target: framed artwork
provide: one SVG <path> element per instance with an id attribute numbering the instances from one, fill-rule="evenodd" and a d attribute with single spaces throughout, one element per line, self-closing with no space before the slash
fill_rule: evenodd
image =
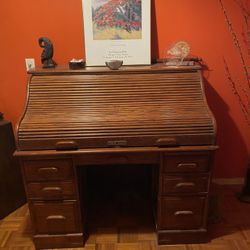
<path id="1" fill-rule="evenodd" d="M 142 65 L 151 63 L 150 24 L 151 26 L 151 0 L 82 0 L 84 27 L 86 65 L 89 66 L 100 66 L 105 65 L 105 62 L 111 60 L 123 60 L 123 64 L 128 65 Z"/>

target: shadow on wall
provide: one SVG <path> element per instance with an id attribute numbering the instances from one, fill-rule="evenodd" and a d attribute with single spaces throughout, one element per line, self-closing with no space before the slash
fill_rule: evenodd
<path id="1" fill-rule="evenodd" d="M 214 173 L 217 177 L 230 178 L 235 178 L 239 177 L 244 176 L 246 171 L 248 159 L 248 151 L 247 146 L 244 141 L 239 130 L 229 114 L 229 109 L 227 105 L 208 81 L 204 75 L 204 83 L 206 95 L 209 105 L 215 117 L 217 125 L 217 144 L 220 146 L 215 155 Z"/>
<path id="2" fill-rule="evenodd" d="M 151 58 L 152 62 L 159 58 L 159 48 L 158 43 L 159 45 L 158 38 L 157 24 L 156 15 L 156 10 L 155 1 L 152 1 L 151 4 Z"/>

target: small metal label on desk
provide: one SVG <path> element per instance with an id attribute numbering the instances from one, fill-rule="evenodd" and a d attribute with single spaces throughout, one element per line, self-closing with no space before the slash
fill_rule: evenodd
<path id="1" fill-rule="evenodd" d="M 125 140 L 117 140 L 113 141 L 109 141 L 107 142 L 107 146 L 115 146 L 113 147 L 120 146 L 127 146 L 127 141 Z"/>

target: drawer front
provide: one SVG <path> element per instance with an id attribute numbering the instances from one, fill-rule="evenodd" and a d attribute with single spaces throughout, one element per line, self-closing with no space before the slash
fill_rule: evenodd
<path id="1" fill-rule="evenodd" d="M 75 191 L 73 182 L 69 181 L 63 181 L 61 182 L 50 182 L 32 183 L 28 183 L 26 187 L 27 193 L 29 199 L 42 199 L 46 200 L 53 199 L 73 199 L 75 196 Z"/>
<path id="2" fill-rule="evenodd" d="M 158 213 L 158 224 L 160 228 L 165 229 L 177 230 L 180 229 L 186 230 L 191 229 L 197 229 L 202 227 L 204 219 L 205 213 L 205 205 L 206 197 L 162 197 L 159 202 L 160 204 Z"/>
<path id="3" fill-rule="evenodd" d="M 187 176 L 189 175 L 181 176 L 171 176 L 163 175 L 162 180 L 162 194 L 164 195 L 170 193 L 195 193 L 208 192 L 208 184 L 209 176 L 204 174 L 205 175 L 200 175 L 198 174 L 194 176 Z"/>
<path id="4" fill-rule="evenodd" d="M 205 172 L 209 170 L 210 157 L 209 153 L 203 153 L 201 154 L 193 154 L 173 155 L 169 155 L 165 154 L 164 153 L 162 165 L 163 163 L 163 171 L 166 172 Z"/>
<path id="5" fill-rule="evenodd" d="M 36 233 L 47 234 L 53 234 L 70 233 L 79 232 L 80 228 L 80 216 L 78 216 L 77 203 L 76 201 L 68 201 L 66 202 L 35 202 L 31 204 L 31 212 L 35 223 Z"/>
<path id="6" fill-rule="evenodd" d="M 69 159 L 64 159 L 56 160 L 50 159 L 52 160 L 39 160 L 25 161 L 24 164 L 24 170 L 25 176 L 27 181 L 40 181 L 59 180 L 63 180 L 72 179 L 73 173 L 72 161 Z"/>
<path id="7" fill-rule="evenodd" d="M 99 165 L 126 164 L 155 164 L 159 162 L 159 154 L 155 153 L 122 153 L 118 152 L 120 153 L 114 153 L 94 154 L 86 154 L 81 156 L 78 160 L 78 164 L 89 165 Z"/>

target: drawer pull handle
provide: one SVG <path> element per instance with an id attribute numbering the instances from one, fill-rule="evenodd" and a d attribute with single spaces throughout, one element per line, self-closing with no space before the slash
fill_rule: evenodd
<path id="1" fill-rule="evenodd" d="M 66 217 L 61 215 L 50 215 L 52 216 L 47 216 L 46 219 L 47 221 L 54 220 L 66 220 Z"/>
<path id="2" fill-rule="evenodd" d="M 156 141 L 156 145 L 160 147 L 174 147 L 178 146 L 178 144 L 175 138 L 161 138 Z"/>
<path id="3" fill-rule="evenodd" d="M 173 214 L 176 216 L 180 216 L 193 215 L 193 212 L 188 210 L 187 211 L 183 210 L 185 211 L 177 211 Z"/>
<path id="4" fill-rule="evenodd" d="M 199 166 L 195 163 L 181 163 L 176 166 L 179 168 L 183 168 L 183 169 L 187 168 L 190 169 L 194 169 L 198 167 Z"/>
<path id="5" fill-rule="evenodd" d="M 52 191 L 61 192 L 62 190 L 62 188 L 58 187 L 45 187 L 41 190 L 44 192 L 52 192 L 50 191 L 54 192 Z"/>
<path id="6" fill-rule="evenodd" d="M 76 141 L 73 141 L 69 140 L 67 141 L 61 141 L 57 142 L 55 146 L 56 148 L 56 150 L 76 150 L 80 147 L 79 146 Z"/>
<path id="7" fill-rule="evenodd" d="M 183 183 L 179 183 L 175 186 L 178 188 L 187 187 L 194 187 L 195 185 L 195 183 L 191 182 L 181 182 Z"/>
<path id="8" fill-rule="evenodd" d="M 38 172 L 43 174 L 44 173 L 57 173 L 58 172 L 58 168 L 56 167 L 49 167 L 45 168 L 40 168 L 39 167 Z"/>

